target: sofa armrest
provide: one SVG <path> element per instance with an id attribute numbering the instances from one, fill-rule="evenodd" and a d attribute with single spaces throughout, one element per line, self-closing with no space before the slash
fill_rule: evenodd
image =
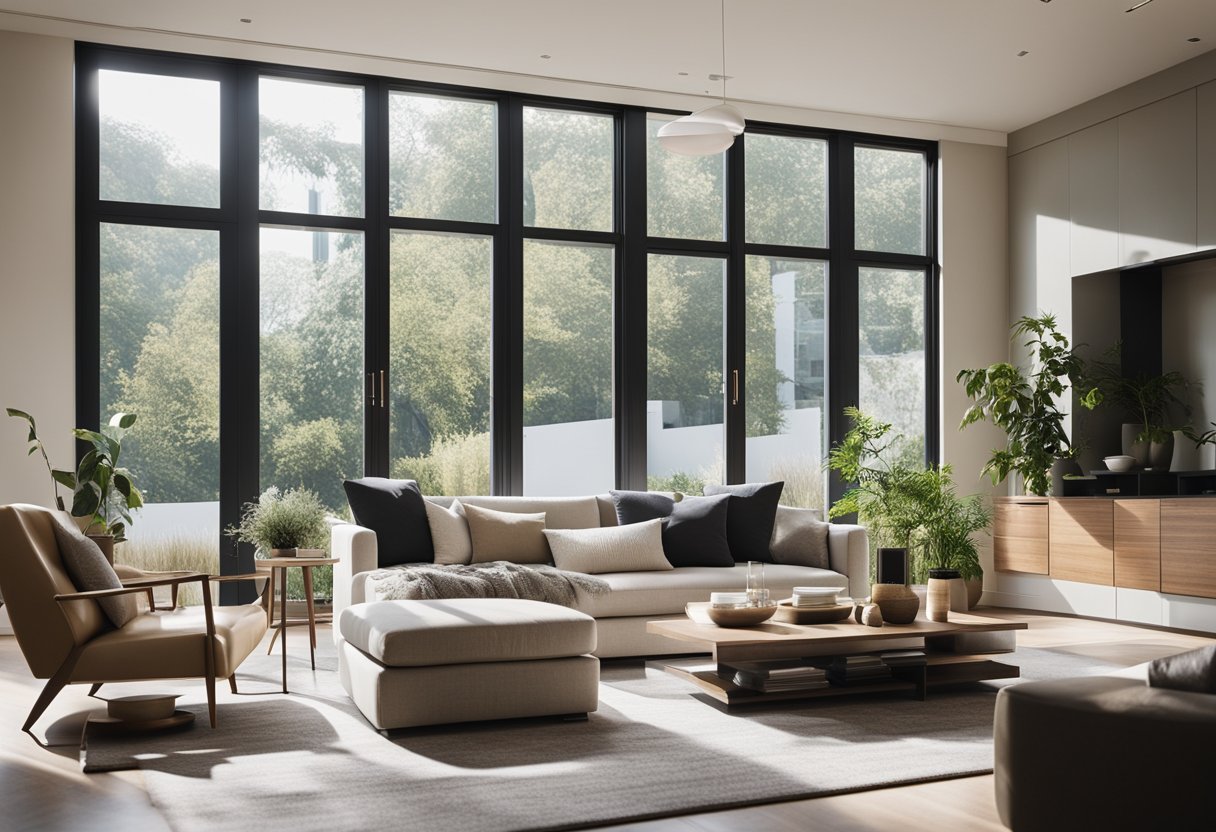
<path id="1" fill-rule="evenodd" d="M 378 557 L 377 538 L 375 532 L 365 527 L 347 523 L 331 526 L 331 557 L 339 560 L 333 567 L 333 616 L 336 623 L 341 610 L 355 603 L 363 603 L 362 590 L 354 588 L 354 577 L 361 573 L 378 569 Z"/>
<path id="2" fill-rule="evenodd" d="M 868 532 L 864 526 L 850 524 L 830 523 L 828 536 L 829 564 L 831 569 L 848 577 L 850 595 L 856 598 L 867 596 L 869 592 L 870 581 Z"/>

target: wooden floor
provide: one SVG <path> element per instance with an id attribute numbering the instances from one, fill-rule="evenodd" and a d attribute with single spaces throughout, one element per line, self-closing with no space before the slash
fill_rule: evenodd
<path id="1" fill-rule="evenodd" d="M 98 706 L 82 685 L 66 689 L 35 728 L 39 733 L 51 729 L 50 741 L 67 743 L 63 748 L 42 749 L 19 729 L 42 684 L 31 677 L 13 637 L 0 638 L 0 828 L 18 830 L 167 831 L 164 818 L 149 803 L 139 772 L 85 775 L 80 771 L 76 745 L 83 716 Z M 996 816 L 991 775 L 922 784 L 607 827 L 618 832 L 721 832 L 732 829 L 759 832 L 886 830 L 897 828 L 904 832 L 965 829 L 975 832 L 1004 829 Z M 985 609 L 985 615 L 1026 619 L 1031 628 L 1018 634 L 1019 645 L 1062 649 L 1128 666 L 1213 642 L 1202 636 L 1082 619 L 1006 610 Z M 338 803 L 332 829 L 350 828 Z M 304 633 L 292 633 L 293 645 Z M 256 818 L 249 818 L 251 830 L 257 826 Z"/>

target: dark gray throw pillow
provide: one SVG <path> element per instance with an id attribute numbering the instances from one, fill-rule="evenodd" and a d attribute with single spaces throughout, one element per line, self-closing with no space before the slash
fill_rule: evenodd
<path id="1" fill-rule="evenodd" d="M 619 525 L 627 525 L 670 516 L 676 503 L 671 497 L 657 493 L 638 491 L 623 491 L 613 490 L 609 492 L 614 504 Z"/>
<path id="2" fill-rule="evenodd" d="M 1202 693 L 1216 693 L 1216 645 L 1211 645 L 1175 655 L 1157 659 L 1150 663 L 1148 671 L 1148 682 L 1149 686 Z"/>
<path id="3" fill-rule="evenodd" d="M 53 526 L 62 561 L 77 591 L 92 591 L 121 588 L 122 584 L 112 565 L 108 562 L 98 545 L 75 528 L 70 528 L 59 522 L 54 522 Z M 120 628 L 139 615 L 134 594 L 127 594 L 96 599 L 99 606 L 115 627 Z"/>
<path id="4" fill-rule="evenodd" d="M 728 540 L 728 495 L 709 497 L 686 497 L 675 505 L 664 526 L 662 537 L 664 553 L 673 567 L 692 566 L 731 567 L 735 565 Z"/>
<path id="5" fill-rule="evenodd" d="M 356 523 L 377 533 L 377 565 L 383 567 L 406 563 L 432 562 L 434 558 L 433 545 L 424 500 L 416 481 L 367 477 L 362 479 L 343 481 L 344 489 Z"/>
<path id="6" fill-rule="evenodd" d="M 706 485 L 703 490 L 706 496 L 725 494 L 730 495 L 727 523 L 727 532 L 731 554 L 736 562 L 756 561 L 773 562 L 770 546 L 776 513 L 784 483 L 779 481 L 771 483 L 755 483 L 732 485 Z"/>

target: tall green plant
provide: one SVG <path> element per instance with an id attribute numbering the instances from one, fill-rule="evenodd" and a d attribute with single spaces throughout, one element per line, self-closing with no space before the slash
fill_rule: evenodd
<path id="1" fill-rule="evenodd" d="M 980 578 L 982 571 L 975 535 L 988 529 L 991 523 L 991 512 L 982 496 L 977 494 L 961 498 L 957 493 L 949 466 L 942 466 L 936 473 L 937 484 L 923 510 L 922 525 L 917 534 L 918 557 L 913 559 L 913 578 L 917 583 L 926 580 L 930 569 L 956 569 L 964 579 Z"/>
<path id="2" fill-rule="evenodd" d="M 985 368 L 960 370 L 956 377 L 973 403 L 964 414 L 959 430 L 980 421 L 988 421 L 1004 431 L 1007 438 L 1006 448 L 994 450 L 982 470 L 997 484 L 1014 472 L 1021 474 L 1027 493 L 1047 495 L 1050 485 L 1049 470 L 1057 458 L 1072 455 L 1072 446 L 1063 425 L 1064 414 L 1056 402 L 1084 377 L 1084 362 L 1071 347 L 1068 337 L 1059 331 L 1054 315 L 1045 314 L 1037 318 L 1023 317 L 1012 328 L 1012 338 L 1028 336 L 1024 344 L 1029 366 L 1028 372 L 1008 362 L 998 362 Z M 1102 393 L 1095 386 L 1078 399 L 1085 408 L 1091 409 L 1102 401 Z"/>

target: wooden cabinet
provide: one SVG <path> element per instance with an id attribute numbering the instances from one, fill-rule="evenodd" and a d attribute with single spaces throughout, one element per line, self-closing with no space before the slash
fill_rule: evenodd
<path id="1" fill-rule="evenodd" d="M 1157 500 L 1114 500 L 1113 532 L 1114 584 L 1120 587 L 1159 591 L 1161 587 L 1161 502 Z"/>
<path id="2" fill-rule="evenodd" d="M 1117 121 L 1109 120 L 1068 136 L 1069 158 L 1068 168 L 1069 190 L 1071 275 L 1081 275 L 1117 268 L 1119 264 L 1119 203 L 1118 184 L 1119 138 Z"/>
<path id="3" fill-rule="evenodd" d="M 1113 528 L 1113 500 L 1098 498 L 1064 498 L 1050 500 L 1049 521 L 1049 573 L 1052 578 L 1109 586 L 1114 585 Z"/>
<path id="4" fill-rule="evenodd" d="M 1121 265 L 1131 265 L 1192 252 L 1196 249 L 1197 192 L 1196 177 L 1197 142 L 1196 133 L 1196 90 L 1191 89 L 1126 113 L 1118 118 L 1118 203 Z"/>
<path id="5" fill-rule="evenodd" d="M 994 568 L 999 571 L 1048 574 L 1048 518 L 1049 508 L 1046 498 L 999 498 L 994 505 Z"/>
<path id="6" fill-rule="evenodd" d="M 1216 505 L 1211 498 L 1161 500 L 1161 592 L 1210 598 L 1216 598 Z"/>
<path id="7" fill-rule="evenodd" d="M 1216 248 L 1216 80 L 1197 88 L 1197 126 L 1198 144 L 1197 148 L 1198 224 L 1198 245 L 1199 249 Z"/>

